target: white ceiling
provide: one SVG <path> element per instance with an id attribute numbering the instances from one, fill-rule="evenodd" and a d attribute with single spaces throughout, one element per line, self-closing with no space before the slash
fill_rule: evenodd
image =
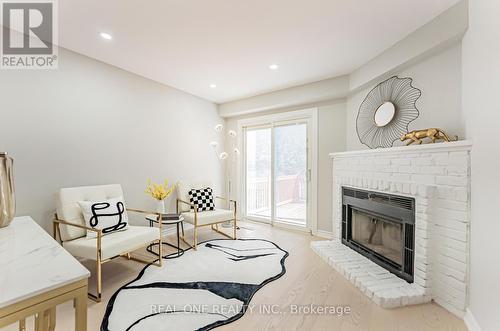
<path id="1" fill-rule="evenodd" d="M 459 1 L 456 0 L 197 0 L 59 0 L 60 45 L 66 48 L 215 102 L 219 103 L 349 73 Z M 106 41 L 98 36 L 102 31 L 112 34 L 114 40 Z M 271 71 L 268 67 L 271 63 L 279 63 L 279 70 Z M 217 88 L 209 88 L 212 83 L 217 84 Z"/>

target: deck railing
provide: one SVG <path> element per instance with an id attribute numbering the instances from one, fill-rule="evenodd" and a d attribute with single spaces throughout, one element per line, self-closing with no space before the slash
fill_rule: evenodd
<path id="1" fill-rule="evenodd" d="M 307 185 L 305 176 L 295 175 L 290 175 L 288 176 L 280 176 L 276 178 L 275 193 L 275 198 L 277 205 L 282 205 L 293 202 L 305 201 L 307 198 Z M 271 177 L 250 178 L 247 183 L 247 211 L 250 213 L 257 213 L 260 211 L 269 210 L 271 207 Z"/>

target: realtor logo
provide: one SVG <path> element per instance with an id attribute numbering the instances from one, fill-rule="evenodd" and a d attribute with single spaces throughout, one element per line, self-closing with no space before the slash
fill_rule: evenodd
<path id="1" fill-rule="evenodd" d="M 53 45 L 57 43 L 57 21 L 56 4 L 55 0 L 0 0 L 1 6 L 2 44 L 1 47 L 1 57 L 0 68 L 5 69 L 57 69 L 57 47 Z"/>

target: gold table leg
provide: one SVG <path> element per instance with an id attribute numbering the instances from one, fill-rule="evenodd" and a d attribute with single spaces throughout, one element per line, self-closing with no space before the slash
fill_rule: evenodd
<path id="1" fill-rule="evenodd" d="M 75 299 L 75 331 L 87 331 L 87 293 L 88 291 L 87 286 L 80 288 L 79 293 Z"/>
<path id="2" fill-rule="evenodd" d="M 56 322 L 56 307 L 53 307 L 38 313 L 35 316 L 35 331 L 54 331 Z M 24 319 L 19 322 L 20 330 L 26 330 L 25 321 Z"/>
<path id="3" fill-rule="evenodd" d="M 56 323 L 56 308 L 55 306 L 48 310 L 49 315 L 48 317 L 49 321 L 48 328 L 49 331 L 55 331 Z"/>
<path id="4" fill-rule="evenodd" d="M 37 313 L 35 317 L 35 331 L 47 331 L 47 320 L 46 311 L 41 311 Z"/>

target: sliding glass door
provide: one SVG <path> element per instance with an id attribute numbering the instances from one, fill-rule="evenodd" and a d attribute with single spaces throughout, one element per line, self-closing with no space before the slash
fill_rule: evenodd
<path id="1" fill-rule="evenodd" d="M 270 220 L 272 215 L 271 211 L 272 201 L 272 184 L 271 186 L 272 171 L 271 167 L 272 161 L 272 147 L 271 143 L 272 139 L 272 129 L 268 127 L 266 128 L 258 128 L 248 129 L 246 133 L 246 211 L 247 215 L 265 220 Z"/>
<path id="2" fill-rule="evenodd" d="M 246 216 L 250 219 L 272 223 L 279 223 L 308 229 L 308 198 L 309 176 L 309 150 L 308 143 L 309 123 L 308 119 L 304 119 L 245 128 L 245 171 L 246 185 L 245 194 Z"/>
<path id="3" fill-rule="evenodd" d="M 297 123 L 277 126 L 274 129 L 274 216 L 276 220 L 292 223 L 305 227 L 307 218 L 307 175 L 308 171 L 307 152 L 307 123 Z"/>

